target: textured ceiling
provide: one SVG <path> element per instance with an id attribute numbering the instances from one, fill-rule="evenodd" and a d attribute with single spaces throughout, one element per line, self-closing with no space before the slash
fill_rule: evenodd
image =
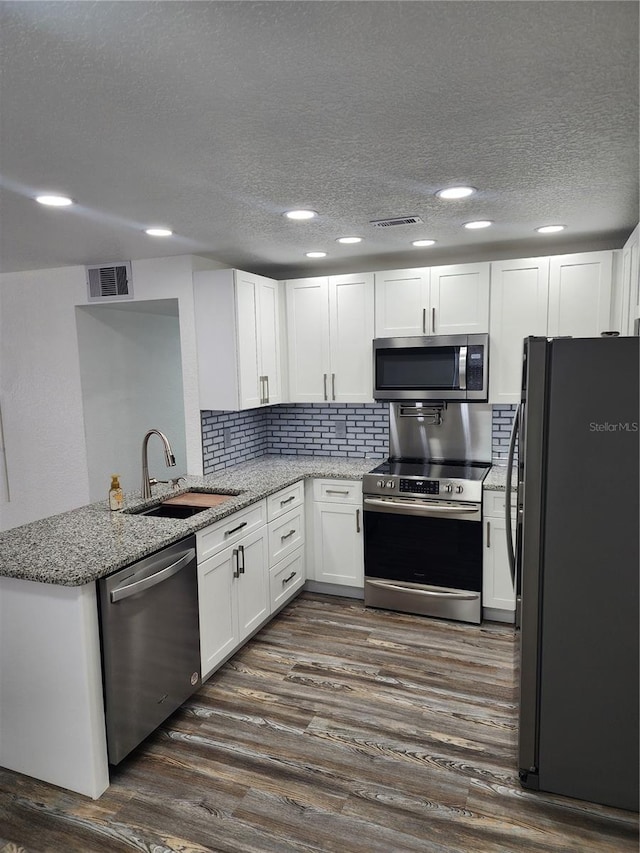
<path id="1" fill-rule="evenodd" d="M 385 268 L 620 246 L 638 220 L 638 2 L 249 2 L 103 2 L 1 2 L 0 211 L 2 269 L 7 271 L 193 253 L 208 255 L 229 265 L 282 278 L 340 270 Z M 77 200 L 74 209 L 52 210 L 36 205 L 31 196 L 48 189 L 63 192 Z M 439 188 L 460 182 L 480 189 L 469 201 L 443 202 L 432 195 Z M 418 214 L 425 224 L 373 230 L 369 219 Z M 284 219 L 283 210 L 308 206 L 320 212 L 317 220 L 300 224 Z M 151 224 L 167 224 L 176 234 L 168 240 L 147 237 L 141 230 Z M 540 237 L 533 228 L 558 221 L 568 226 L 563 235 Z M 470 219 L 494 219 L 492 228 L 471 233 L 460 226 Z M 365 238 L 358 246 L 341 246 L 334 239 L 347 233 Z M 431 249 L 412 249 L 410 241 L 425 236 L 438 241 Z M 309 261 L 304 251 L 327 250 L 327 259 Z"/>

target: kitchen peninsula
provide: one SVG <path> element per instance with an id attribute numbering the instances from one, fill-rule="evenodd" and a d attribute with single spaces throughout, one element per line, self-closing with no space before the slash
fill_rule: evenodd
<path id="1" fill-rule="evenodd" d="M 376 464 L 370 459 L 265 456 L 206 477 L 188 477 L 179 492 L 158 487 L 153 499 L 144 501 L 134 494 L 126 495 L 123 512 L 109 512 L 107 500 L 0 533 L 0 765 L 97 799 L 109 785 L 103 698 L 96 581 L 112 572 L 262 500 L 299 480 L 311 478 L 358 480 Z M 152 518 L 130 513 L 187 490 L 235 493 L 227 501 L 186 519 Z"/>

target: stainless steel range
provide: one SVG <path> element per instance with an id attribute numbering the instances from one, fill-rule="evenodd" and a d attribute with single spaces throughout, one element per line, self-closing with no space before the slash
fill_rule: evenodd
<path id="1" fill-rule="evenodd" d="M 484 405 L 474 412 L 474 405 L 411 407 L 391 404 L 391 458 L 363 478 L 363 506 L 365 562 L 365 605 L 479 623 L 482 617 L 482 482 L 490 467 L 490 409 Z M 464 452 L 460 458 L 441 459 L 413 457 L 401 454 L 402 446 L 412 450 Z M 481 458 L 469 461 L 473 454 Z"/>

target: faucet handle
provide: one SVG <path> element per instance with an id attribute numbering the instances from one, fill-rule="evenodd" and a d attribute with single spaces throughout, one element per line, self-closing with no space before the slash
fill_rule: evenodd
<path id="1" fill-rule="evenodd" d="M 186 482 L 185 481 L 185 477 L 179 476 L 180 477 L 172 478 L 170 481 L 171 484 L 174 490 L 175 488 L 176 490 L 180 488 L 180 481 Z"/>

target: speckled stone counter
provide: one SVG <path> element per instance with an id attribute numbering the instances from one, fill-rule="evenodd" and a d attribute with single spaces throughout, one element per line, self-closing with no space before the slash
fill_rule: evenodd
<path id="1" fill-rule="evenodd" d="M 380 462 L 375 460 L 332 457 L 303 457 L 265 456 L 201 478 L 189 475 L 179 491 L 168 490 L 166 486 L 155 486 L 153 500 L 142 501 L 135 493 L 126 495 L 123 511 L 111 512 L 105 501 L 83 507 L 0 533 L 0 576 L 11 577 L 66 586 L 78 586 L 89 583 L 217 521 L 301 479 L 309 477 L 359 479 Z M 159 503 L 162 499 L 192 489 L 220 492 L 239 492 L 227 501 L 184 520 L 139 516 L 129 512 Z"/>
<path id="2" fill-rule="evenodd" d="M 507 469 L 506 465 L 493 465 L 483 482 L 483 489 L 491 491 L 504 491 L 506 488 L 506 481 Z M 512 479 L 512 491 L 517 489 L 517 476 L 515 468 Z"/>

